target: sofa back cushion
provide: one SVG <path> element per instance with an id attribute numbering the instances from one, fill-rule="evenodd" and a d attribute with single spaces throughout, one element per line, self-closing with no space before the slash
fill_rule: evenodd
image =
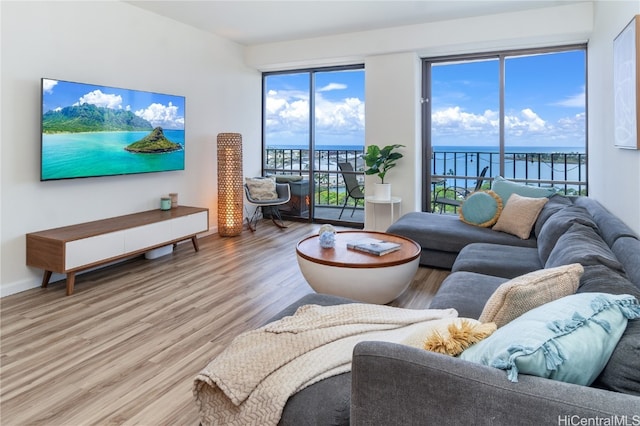
<path id="1" fill-rule="evenodd" d="M 550 254 L 545 264 L 545 268 L 553 267 L 575 263 L 579 263 L 586 267 L 590 265 L 604 265 L 617 272 L 624 275 L 624 269 L 621 263 L 617 259 L 609 247 L 602 239 L 598 233 L 592 228 L 579 223 L 574 223 L 558 240 Z"/>
<path id="2" fill-rule="evenodd" d="M 601 234 L 605 242 L 611 247 L 618 238 L 625 237 L 631 237 L 638 238 L 637 234 L 619 218 L 615 215 L 609 212 L 604 206 L 594 199 L 587 197 L 578 197 L 575 201 L 575 205 L 583 206 L 587 209 L 600 229 Z"/>
<path id="3" fill-rule="evenodd" d="M 550 254 L 560 237 L 575 223 L 579 223 L 597 230 L 597 225 L 586 209 L 580 206 L 567 206 L 550 216 L 543 225 L 537 237 L 538 243 L 538 251 L 541 263 L 545 264 L 548 259 Z"/>
<path id="4" fill-rule="evenodd" d="M 537 238 L 540 233 L 542 227 L 551 216 L 557 212 L 569 206 L 573 205 L 572 200 L 568 197 L 558 194 L 549 197 L 549 202 L 545 204 L 538 217 L 534 226 L 534 234 Z"/>
<path id="5" fill-rule="evenodd" d="M 640 291 L 640 240 L 633 237 L 621 237 L 616 240 L 612 247 L 612 249 L 617 258 L 623 265 L 628 278 Z"/>
<path id="6" fill-rule="evenodd" d="M 604 369 L 592 385 L 595 387 L 640 396 L 640 318 L 628 322 L 626 329 L 621 337 Z M 617 273 L 602 265 L 585 266 L 578 293 L 605 293 L 618 295 L 627 294 L 640 299 L 640 290 L 627 280 Z"/>

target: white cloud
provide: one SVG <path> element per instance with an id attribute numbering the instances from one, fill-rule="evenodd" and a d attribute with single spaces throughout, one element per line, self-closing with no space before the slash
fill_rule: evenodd
<path id="1" fill-rule="evenodd" d="M 432 115 L 432 127 L 442 132 L 479 131 L 497 131 L 499 123 L 497 111 L 485 110 L 484 114 L 476 114 L 463 111 L 459 106 L 455 106 L 435 111 Z"/>
<path id="2" fill-rule="evenodd" d="M 58 80 L 43 79 L 43 90 L 45 93 L 49 93 L 49 94 L 53 92 L 53 88 L 58 84 Z"/>
<path id="3" fill-rule="evenodd" d="M 330 83 L 325 86 L 319 89 L 318 90 L 317 88 L 318 92 L 322 92 L 336 90 L 343 90 L 347 89 L 348 86 L 346 84 L 336 83 Z"/>
<path id="4" fill-rule="evenodd" d="M 295 91 L 280 91 L 270 90 L 267 94 L 265 106 L 268 143 L 279 143 L 295 134 L 299 135 L 295 143 L 306 143 L 308 137 L 309 119 L 309 101 L 307 92 Z M 359 133 L 364 134 L 364 102 L 357 98 L 346 98 L 335 101 L 326 99 L 319 92 L 315 98 L 316 134 L 320 136 L 330 134 L 344 134 L 346 139 L 348 133 Z M 335 90 L 338 85 L 330 84 L 324 88 L 332 86 L 331 90 Z"/>
<path id="5" fill-rule="evenodd" d="M 552 105 L 565 107 L 578 108 L 584 108 L 586 104 L 586 96 L 584 88 L 583 88 L 582 92 L 572 96 L 568 97 L 563 100 L 553 103 Z"/>
<path id="6" fill-rule="evenodd" d="M 122 109 L 122 97 L 118 95 L 108 94 L 103 93 L 101 90 L 95 90 L 88 93 L 79 98 L 78 102 L 72 105 L 76 106 L 84 104 L 89 104 L 107 108 L 116 109 Z"/>
<path id="7" fill-rule="evenodd" d="M 585 114 L 581 113 L 576 115 L 562 118 L 555 122 L 546 121 L 537 113 L 530 108 L 526 108 L 520 111 L 507 112 L 505 119 L 505 131 L 510 144 L 537 143 L 544 146 L 550 142 L 559 140 L 577 143 L 584 141 L 585 129 Z M 445 144 L 456 141 L 466 144 L 479 143 L 489 144 L 489 140 L 497 141 L 497 137 L 499 129 L 498 113 L 488 109 L 481 114 L 464 111 L 460 106 L 440 109 L 432 113 L 432 133 L 437 144 Z"/>
<path id="8" fill-rule="evenodd" d="M 168 106 L 157 103 L 154 103 L 148 106 L 147 108 L 135 111 L 135 115 L 145 119 L 151 123 L 153 127 L 161 127 L 165 129 L 182 129 L 184 126 L 184 117 L 178 115 L 178 107 L 169 102 Z"/>
<path id="9" fill-rule="evenodd" d="M 539 115 L 529 108 L 524 108 L 519 114 L 505 115 L 505 129 L 512 135 L 520 136 L 526 133 L 542 133 L 551 129 L 547 122 L 538 116 Z"/>

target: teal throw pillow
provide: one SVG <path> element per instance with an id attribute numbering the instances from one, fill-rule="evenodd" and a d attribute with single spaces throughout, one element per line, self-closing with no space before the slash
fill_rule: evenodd
<path id="1" fill-rule="evenodd" d="M 555 188 L 545 188 L 522 184 L 508 180 L 500 176 L 495 176 L 491 189 L 500 196 L 504 203 L 506 203 L 510 196 L 514 193 L 518 194 L 518 195 L 530 198 L 541 198 L 550 197 L 555 194 Z"/>
<path id="2" fill-rule="evenodd" d="M 630 295 L 613 295 L 606 293 L 579 293 L 561 298 L 533 309 L 500 328 L 486 339 L 468 348 L 459 356 L 462 359 L 505 370 L 510 381 L 517 382 L 518 373 L 528 374 L 581 385 L 589 386 L 604 368 L 626 328 L 628 320 L 640 318 L 640 306 L 637 299 Z"/>
<path id="3" fill-rule="evenodd" d="M 466 223 L 482 227 L 489 227 L 496 223 L 502 211 L 503 204 L 501 199 L 493 190 L 473 192 L 462 204 L 459 215 L 460 219 Z"/>

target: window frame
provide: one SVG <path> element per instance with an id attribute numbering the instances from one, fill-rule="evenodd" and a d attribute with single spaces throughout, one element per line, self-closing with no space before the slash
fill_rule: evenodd
<path id="1" fill-rule="evenodd" d="M 499 129 L 498 133 L 499 143 L 499 167 L 501 176 L 505 175 L 505 63 L 506 59 L 520 56 L 548 54 L 579 50 L 584 51 L 585 59 L 584 71 L 585 93 L 585 154 L 586 160 L 585 173 L 586 190 L 588 194 L 589 177 L 588 168 L 589 147 L 588 124 L 588 43 L 579 43 L 567 45 L 495 51 L 431 57 L 422 58 L 422 75 L 421 102 L 423 106 L 422 111 L 422 148 L 423 152 L 422 165 L 422 180 L 423 184 L 421 206 L 423 211 L 431 211 L 431 190 L 432 186 L 431 177 L 432 138 L 431 83 L 431 65 L 447 62 L 455 62 L 497 59 L 499 63 Z"/>

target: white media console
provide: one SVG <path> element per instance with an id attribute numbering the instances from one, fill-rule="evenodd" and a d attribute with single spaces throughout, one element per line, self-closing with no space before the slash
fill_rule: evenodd
<path id="1" fill-rule="evenodd" d="M 191 239 L 195 252 L 199 250 L 196 234 L 208 231 L 208 209 L 196 207 L 179 206 L 168 210 L 153 210 L 32 233 L 27 234 L 27 265 L 44 269 L 42 287 L 46 288 L 53 272 L 66 274 L 66 295 L 72 295 L 74 288 L 76 272 L 90 268 L 185 240 Z"/>

